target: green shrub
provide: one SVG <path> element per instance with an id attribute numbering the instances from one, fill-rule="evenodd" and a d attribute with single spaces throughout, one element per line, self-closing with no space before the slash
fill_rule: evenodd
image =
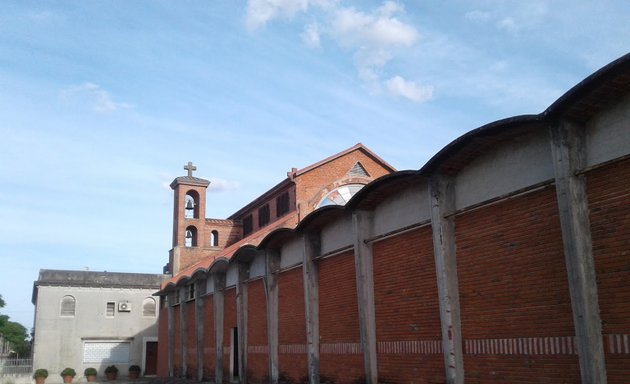
<path id="1" fill-rule="evenodd" d="M 119 370 L 118 369 L 115 365 L 111 365 L 107 367 L 106 366 L 105 373 L 108 374 L 117 374 Z"/>
<path id="2" fill-rule="evenodd" d="M 97 371 L 95 368 L 89 367 L 84 370 L 84 374 L 86 377 L 89 376 L 96 376 L 98 372 Z"/>
<path id="3" fill-rule="evenodd" d="M 46 378 L 48 377 L 48 371 L 45 369 L 41 369 L 41 368 L 34 371 L 33 378 L 41 377 Z"/>
<path id="4" fill-rule="evenodd" d="M 65 368 L 60 374 L 62 377 L 67 376 L 75 377 L 76 376 L 76 372 L 74 369 L 70 368 Z"/>

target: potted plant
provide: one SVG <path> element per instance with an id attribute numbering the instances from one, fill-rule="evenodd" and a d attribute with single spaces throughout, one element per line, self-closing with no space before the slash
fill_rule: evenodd
<path id="1" fill-rule="evenodd" d="M 136 365 L 131 365 L 129 368 L 129 378 L 131 379 L 135 379 L 139 377 L 141 370 L 140 366 Z"/>
<path id="2" fill-rule="evenodd" d="M 96 381 L 97 371 L 95 368 L 89 367 L 84 370 L 84 374 L 87 379 L 88 382 L 94 382 Z"/>
<path id="3" fill-rule="evenodd" d="M 45 369 L 41 369 L 41 368 L 35 370 L 33 376 L 36 382 L 36 384 L 43 384 L 48 376 L 48 371 Z"/>
<path id="4" fill-rule="evenodd" d="M 76 376 L 76 372 L 74 369 L 70 368 L 66 368 L 59 374 L 62 376 L 64 383 L 72 383 L 73 378 Z"/>
<path id="5" fill-rule="evenodd" d="M 106 366 L 105 373 L 108 381 L 115 380 L 117 379 L 118 369 L 115 365 L 111 365 L 107 367 Z"/>

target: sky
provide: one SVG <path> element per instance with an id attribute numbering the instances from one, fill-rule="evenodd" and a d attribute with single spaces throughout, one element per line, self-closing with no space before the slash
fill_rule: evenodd
<path id="1" fill-rule="evenodd" d="M 0 4 L 0 258 L 4 271 L 0 280 L 0 293 L 7 304 L 0 312 L 30 329 L 33 324 L 32 288 L 40 269 L 161 273 L 171 247 L 173 195 L 169 185 L 173 178 L 187 174 L 182 167 L 190 160 L 198 167 L 194 175 L 211 181 L 207 197 L 207 217 L 224 219 L 282 180 L 293 167 L 300 169 L 361 142 L 398 170 L 419 169 L 442 148 L 466 132 L 491 122 L 516 115 L 540 113 L 570 88 L 601 67 L 630 51 L 630 2 L 610 0 L 498 1 L 493 0 L 363 1 L 307 0 L 55 1 L 2 0 Z"/>

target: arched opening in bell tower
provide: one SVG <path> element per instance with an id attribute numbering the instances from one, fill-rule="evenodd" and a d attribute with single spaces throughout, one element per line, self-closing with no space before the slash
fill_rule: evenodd
<path id="1" fill-rule="evenodd" d="M 187 219 L 195 219 L 199 218 L 199 193 L 194 190 L 189 190 L 186 194 L 184 200 L 184 217 Z"/>
<path id="2" fill-rule="evenodd" d="M 185 231 L 185 247 L 196 247 L 198 244 L 198 240 L 197 231 L 196 227 L 192 226 L 188 226 Z"/>

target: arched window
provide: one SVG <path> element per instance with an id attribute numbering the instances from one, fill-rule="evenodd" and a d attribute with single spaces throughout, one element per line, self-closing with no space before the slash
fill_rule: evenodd
<path id="1" fill-rule="evenodd" d="M 188 219 L 195 218 L 199 218 L 199 193 L 193 190 L 189 190 L 186 194 L 184 198 L 184 217 Z"/>
<path id="2" fill-rule="evenodd" d="M 74 316 L 75 314 L 76 301 L 74 297 L 69 295 L 65 295 L 61 300 L 60 311 L 60 316 Z"/>
<path id="3" fill-rule="evenodd" d="M 337 188 L 330 192 L 321 200 L 317 206 L 317 208 L 329 205 L 345 205 L 351 198 L 355 194 L 365 186 L 362 184 L 348 184 Z"/>
<path id="4" fill-rule="evenodd" d="M 212 230 L 210 236 L 210 245 L 214 247 L 220 246 L 219 245 L 219 234 L 217 230 Z"/>
<path id="5" fill-rule="evenodd" d="M 143 316 L 146 317 L 155 317 L 156 315 L 156 300 L 153 298 L 148 297 L 143 300 Z"/>
<path id="6" fill-rule="evenodd" d="M 196 247 L 197 245 L 197 231 L 195 227 L 194 226 L 190 226 L 186 228 L 185 233 L 185 246 L 188 247 Z"/>

